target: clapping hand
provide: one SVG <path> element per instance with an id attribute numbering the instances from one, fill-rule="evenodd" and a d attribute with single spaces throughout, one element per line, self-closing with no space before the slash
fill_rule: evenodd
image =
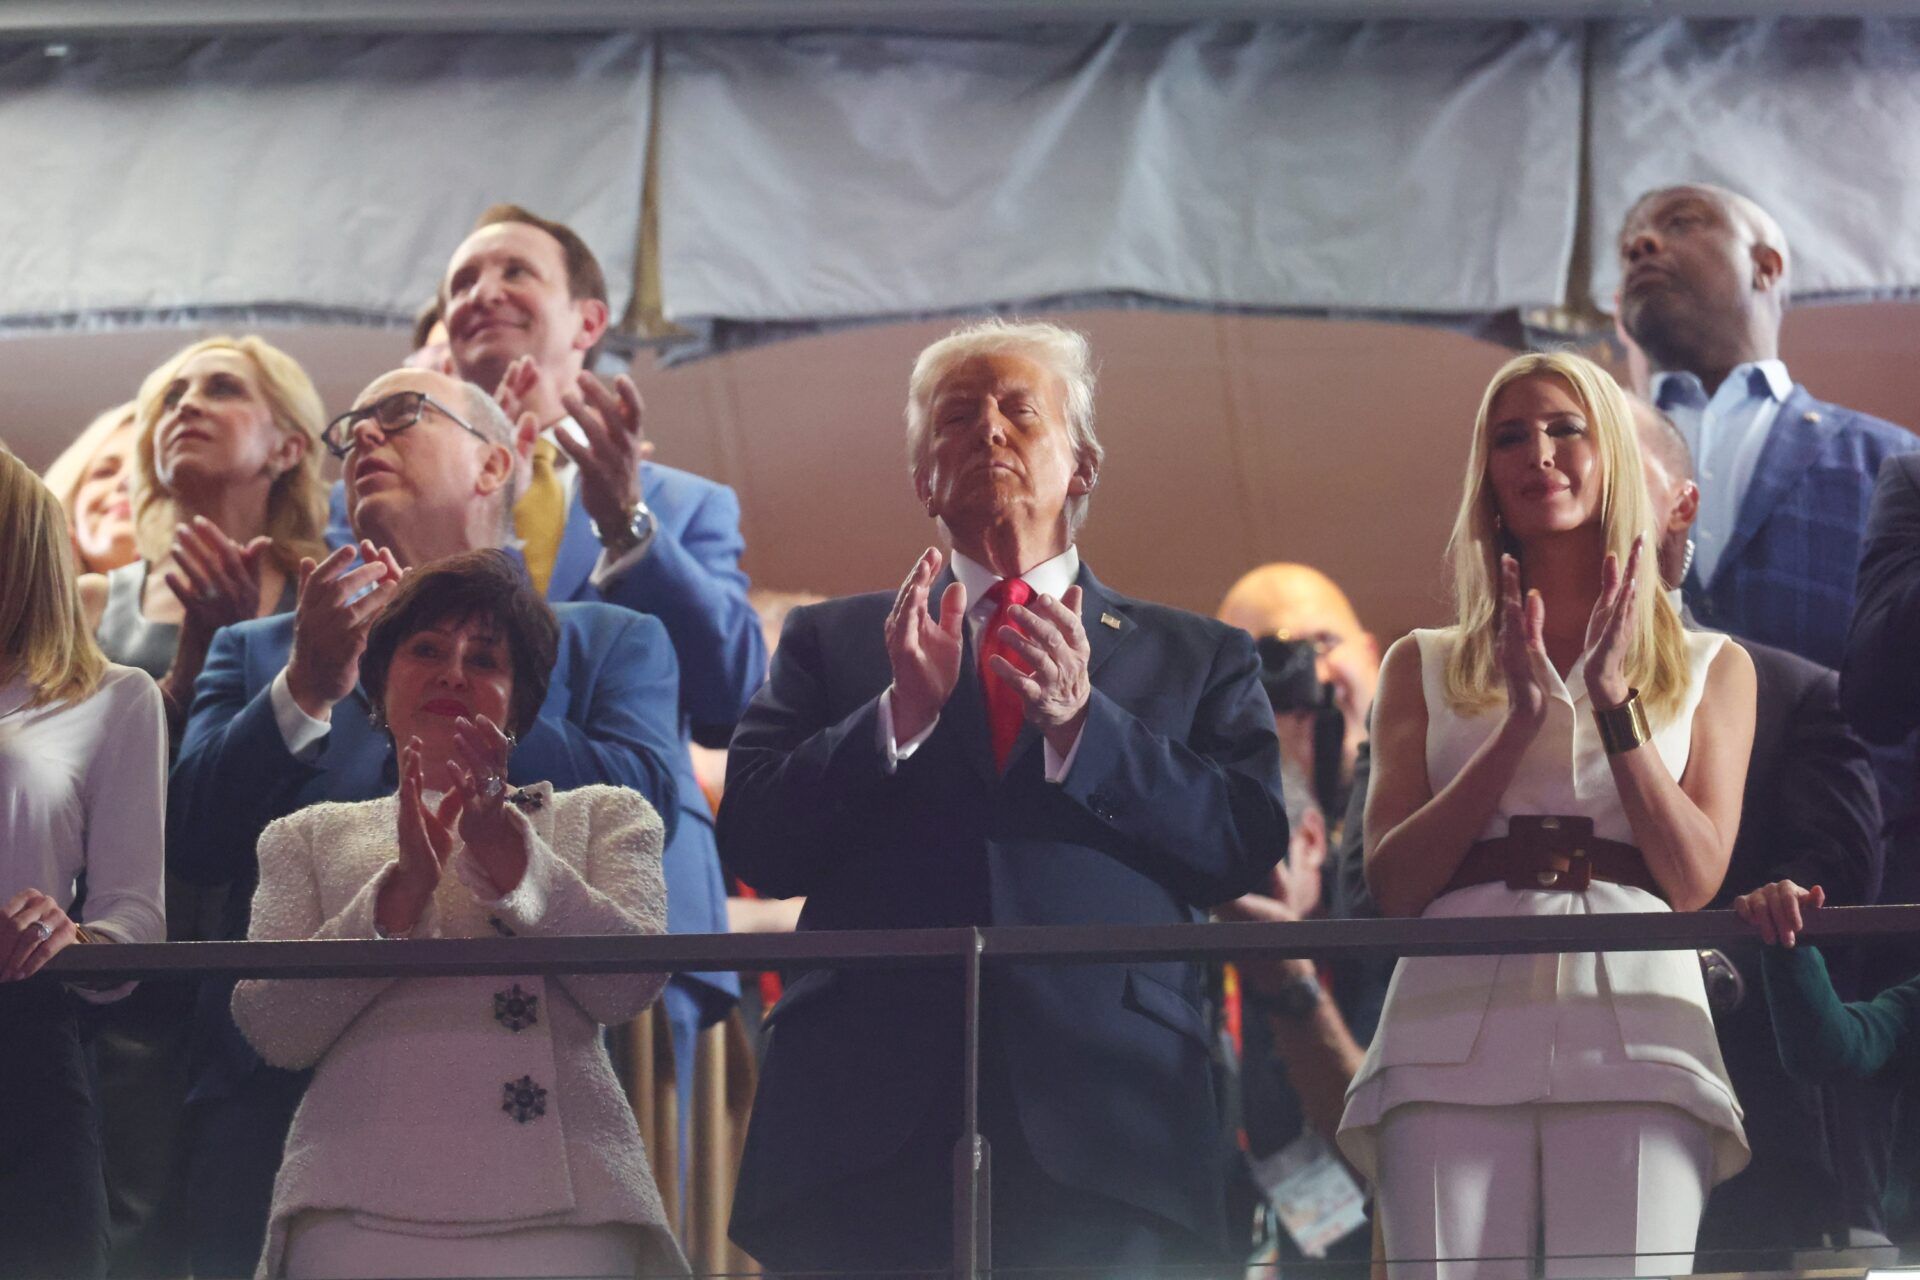
<path id="1" fill-rule="evenodd" d="M 456 719 L 454 785 L 448 797 L 457 801 L 458 830 L 462 843 L 501 895 L 513 891 L 526 871 L 526 853 L 519 827 L 510 816 L 505 800 L 508 789 L 505 780 L 513 740 L 484 715 Z"/>
<path id="2" fill-rule="evenodd" d="M 558 419 L 564 412 L 557 389 L 552 386 L 532 357 L 523 355 L 512 361 L 494 392 L 494 397 L 510 421 L 520 423 L 525 416 L 532 416 L 536 429 Z"/>
<path id="3" fill-rule="evenodd" d="M 1025 719 L 1049 737 L 1057 751 L 1066 752 L 1077 735 L 1090 694 L 1088 671 L 1091 649 L 1080 616 L 1082 589 L 1076 585 L 1069 587 L 1058 601 L 1047 595 L 1034 596 L 1031 606 L 1013 606 L 1007 613 L 1020 627 L 1003 626 L 1000 638 L 1017 650 L 1032 668 L 1030 673 L 1022 671 L 997 652 L 989 658 L 990 667 L 1023 699 Z"/>
<path id="4" fill-rule="evenodd" d="M 332 706 L 351 692 L 358 678 L 358 666 L 372 623 L 395 591 L 403 572 L 390 551 L 362 541 L 358 549 L 366 563 L 349 567 L 357 549 L 350 545 L 335 550 L 316 565 L 311 559 L 302 559 L 294 625 L 294 638 L 287 667 L 288 689 L 299 708 L 316 719 L 329 719 Z"/>
<path id="5" fill-rule="evenodd" d="M 77 940 L 77 929 L 66 913 L 49 895 L 34 889 L 27 889 L 16 895 L 0 911 L 0 982 L 16 981 L 34 975 L 56 954 Z"/>
<path id="6" fill-rule="evenodd" d="M 1740 918 L 1755 926 L 1766 943 L 1794 947 L 1797 935 L 1804 929 L 1803 909 L 1817 910 L 1825 904 L 1825 894 L 1819 885 L 1805 890 L 1790 880 L 1779 880 L 1734 899 L 1733 909 Z"/>
<path id="7" fill-rule="evenodd" d="M 453 827 L 460 805 L 460 797 L 450 790 L 435 807 L 426 801 L 421 740 L 415 736 L 401 747 L 397 818 L 398 855 L 395 868 L 376 900 L 376 918 L 382 932 L 393 936 L 407 933 L 416 925 L 435 892 L 453 849 Z"/>
<path id="8" fill-rule="evenodd" d="M 585 371 L 579 377 L 575 393 L 562 395 L 562 404 L 578 426 L 584 444 L 565 431 L 555 432 L 555 440 L 579 468 L 581 503 L 600 530 L 624 529 L 641 497 L 639 466 L 654 451 L 643 430 L 644 405 L 634 381 L 622 373 L 611 386 Z"/>
<path id="9" fill-rule="evenodd" d="M 1510 719 L 1534 732 L 1545 722 L 1551 667 L 1544 643 L 1545 604 L 1537 590 L 1521 593 L 1519 566 L 1513 555 L 1501 556 L 1501 592 L 1499 622 L 1496 637 L 1496 655 L 1506 687 Z"/>
<path id="10" fill-rule="evenodd" d="M 185 610 L 184 628 L 205 639 L 222 627 L 261 616 L 262 562 L 273 541 L 262 534 L 242 547 L 206 518 L 198 516 L 177 526 L 170 552 L 176 568 L 167 572 L 164 579 Z"/>
<path id="11" fill-rule="evenodd" d="M 956 580 L 947 587 L 940 601 L 940 619 L 934 620 L 928 606 L 930 587 L 944 560 L 941 551 L 930 547 L 919 559 L 901 587 L 885 623 L 885 641 L 892 673 L 890 696 L 896 742 L 910 742 L 938 717 L 957 682 L 964 646 L 964 619 L 967 605 L 965 587 Z"/>
<path id="12" fill-rule="evenodd" d="M 1637 612 L 1637 585 L 1644 535 L 1634 539 L 1623 574 L 1616 556 L 1610 551 L 1603 562 L 1601 590 L 1589 619 L 1586 638 L 1588 686 L 1597 706 L 1605 710 L 1621 706 L 1632 695 L 1623 670 Z"/>

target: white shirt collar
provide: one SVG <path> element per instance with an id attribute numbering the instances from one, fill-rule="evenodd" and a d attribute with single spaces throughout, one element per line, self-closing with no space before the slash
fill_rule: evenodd
<path id="1" fill-rule="evenodd" d="M 1742 363 L 1733 369 L 1711 399 L 1718 399 L 1730 387 L 1739 389 L 1738 399 L 1754 398 L 1761 390 L 1753 385 L 1756 373 L 1767 396 L 1776 402 L 1783 402 L 1793 389 L 1793 381 L 1783 361 L 1776 358 Z M 1710 400 L 1700 379 L 1691 371 L 1668 371 L 1654 375 L 1649 389 L 1656 404 L 1667 407 L 1677 400 L 1704 406 Z"/>
<path id="2" fill-rule="evenodd" d="M 21 675 L 0 683 L 0 716 L 9 715 L 25 706 L 32 698 L 35 691 L 25 676 Z"/>
<path id="3" fill-rule="evenodd" d="M 1077 547 L 1070 545 L 1064 552 L 1024 572 L 1020 577 L 1039 595 L 1050 595 L 1057 599 L 1077 580 L 1080 564 Z M 986 602 L 986 593 L 1000 578 L 990 570 L 956 550 L 951 554 L 951 565 L 956 578 L 966 590 L 969 614 L 973 613 L 985 606 L 990 613 L 992 606 Z"/>

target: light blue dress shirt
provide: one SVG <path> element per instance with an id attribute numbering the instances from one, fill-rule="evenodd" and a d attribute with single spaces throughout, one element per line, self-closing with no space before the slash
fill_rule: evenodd
<path id="1" fill-rule="evenodd" d="M 1709 398 L 1699 377 L 1688 371 L 1656 374 L 1651 384 L 1656 404 L 1674 421 L 1691 450 L 1701 499 L 1693 534 L 1696 547 L 1694 567 L 1702 584 L 1711 584 L 1721 556 L 1734 531 L 1759 458 L 1782 403 L 1793 390 L 1793 382 L 1782 360 L 1772 359 L 1738 364 Z"/>

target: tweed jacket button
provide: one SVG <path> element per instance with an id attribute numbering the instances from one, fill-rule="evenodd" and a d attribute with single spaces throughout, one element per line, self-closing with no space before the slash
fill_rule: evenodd
<path id="1" fill-rule="evenodd" d="M 545 1115 L 548 1090 L 533 1081 L 530 1076 L 522 1076 L 519 1080 L 506 1082 L 503 1087 L 503 1100 L 501 1109 L 519 1123 L 524 1124 Z"/>
<path id="2" fill-rule="evenodd" d="M 493 1016 L 510 1031 L 516 1033 L 538 1023 L 538 994 L 525 992 L 516 982 L 509 990 L 495 992 Z"/>

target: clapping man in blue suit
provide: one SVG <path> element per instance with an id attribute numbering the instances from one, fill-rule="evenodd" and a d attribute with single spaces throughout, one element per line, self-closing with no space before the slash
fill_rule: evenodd
<path id="1" fill-rule="evenodd" d="M 713 839 L 713 818 L 692 770 L 687 740 L 723 747 L 741 711 L 764 677 L 767 653 L 759 623 L 748 601 L 738 501 L 730 487 L 651 461 L 638 392 L 624 375 L 610 388 L 584 371 L 611 318 L 604 275 L 589 246 L 571 228 L 510 204 L 487 209 L 450 259 L 438 298 L 456 374 L 493 392 L 515 424 L 524 483 L 514 528 L 534 580 L 552 602 L 602 601 L 652 615 L 664 624 L 680 663 L 680 751 L 674 761 L 683 817 L 664 854 L 672 932 L 726 932 L 725 892 Z M 682 1147 L 686 1148 L 697 1032 L 724 1017 L 739 995 L 733 973 L 676 974 L 661 1001 L 673 1033 Z M 329 541 L 350 540 L 337 488 Z"/>
<path id="2" fill-rule="evenodd" d="M 726 864 L 766 895 L 807 897 L 799 929 L 1199 922 L 1208 906 L 1252 890 L 1287 846 L 1274 725 L 1249 634 L 1206 618 L 1128 598 L 1097 581 L 1074 545 L 1103 456 L 1093 430 L 1093 376 L 1085 338 L 1052 325 L 990 323 L 960 330 L 921 353 L 908 388 L 908 456 L 917 497 L 953 547 L 924 552 L 899 590 L 799 608 L 788 617 L 770 677 L 735 731 L 719 831 Z M 989 969 L 984 988 L 980 1120 L 991 1149 L 994 1264 L 1129 1269 L 1219 1258 L 1224 1177 L 1199 965 L 1165 962 Z M 768 1019 L 769 1041 L 734 1203 L 733 1238 L 774 1270 L 940 1268 L 951 1255 L 951 1170 L 961 1123 L 961 986 L 954 972 L 817 969 L 796 979 Z"/>
<path id="3" fill-rule="evenodd" d="M 443 374 L 406 369 L 378 378 L 327 432 L 327 443 L 341 454 L 362 564 L 348 547 L 304 571 L 295 611 L 219 631 L 198 683 L 170 788 L 167 839 L 169 869 L 195 883 L 231 885 L 222 937 L 245 937 L 258 835 L 270 821 L 316 802 L 363 800 L 391 793 L 396 782 L 389 740 L 373 724 L 356 676 L 368 629 L 404 569 L 461 552 L 507 541 L 516 470 L 511 425 L 487 392 Z M 646 795 L 672 830 L 676 824 L 679 678 L 672 647 L 658 620 L 595 602 L 556 606 L 562 637 L 546 703 L 510 755 L 509 780 L 520 786 L 545 780 L 561 790 L 596 783 L 622 784 Z M 189 1108 L 189 1176 L 195 1272 L 207 1275 L 247 1274 L 258 1257 L 281 1147 L 306 1076 L 265 1067 L 238 1033 L 227 1010 L 231 982 L 209 982 L 201 991 Z"/>

